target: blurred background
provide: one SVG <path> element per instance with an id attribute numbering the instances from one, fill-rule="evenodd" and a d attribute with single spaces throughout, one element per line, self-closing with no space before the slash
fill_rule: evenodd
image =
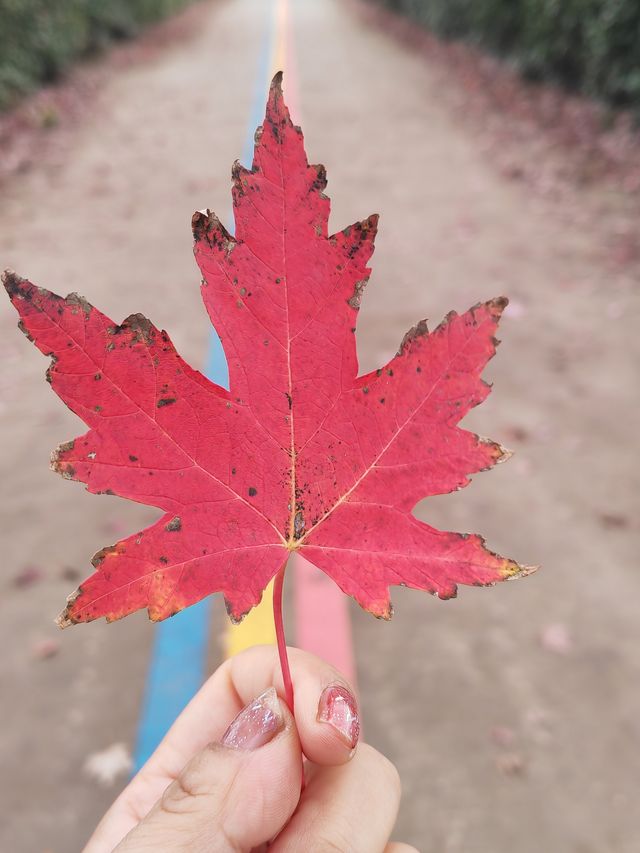
<path id="1" fill-rule="evenodd" d="M 333 231 L 377 211 L 382 217 L 371 279 L 360 312 L 358 347 L 363 372 L 392 356 L 405 331 L 423 316 L 435 326 L 446 313 L 501 294 L 509 297 L 498 354 L 486 373 L 494 393 L 464 424 L 517 451 L 508 464 L 476 477 L 468 490 L 422 502 L 415 513 L 437 527 L 485 534 L 490 548 L 543 569 L 527 580 L 490 589 L 465 588 L 449 603 L 403 589 L 394 590 L 395 618 L 385 625 L 352 606 L 340 654 L 354 660 L 367 739 L 397 763 L 405 794 L 396 835 L 426 853 L 635 853 L 640 847 L 636 801 L 640 778 L 640 573 L 638 569 L 638 413 L 640 231 L 640 6 L 636 0 L 367 0 L 0 0 L 0 263 L 57 292 L 78 291 L 117 321 L 138 310 L 167 330 L 184 358 L 202 369 L 210 358 L 211 328 L 200 304 L 190 228 L 192 211 L 209 207 L 230 223 L 230 164 L 240 155 L 246 164 L 273 66 L 285 66 L 285 94 L 304 130 L 309 160 L 327 166 Z M 63 853 L 79 849 L 136 764 L 149 720 L 150 686 L 162 643 L 144 614 L 59 632 L 52 621 L 88 570 L 93 552 L 154 520 L 156 511 L 108 496 L 95 497 L 48 471 L 49 452 L 84 429 L 44 383 L 45 360 L 19 332 L 8 300 L 0 308 L 3 570 L 1 605 L 0 850 L 15 853 Z M 196 652 L 204 672 L 218 665 L 228 641 L 224 608 L 214 601 Z M 290 599 L 287 616 L 293 643 L 302 620 Z M 165 659 L 180 629 L 163 636 Z M 156 718 L 156 727 L 174 711 L 173 698 Z"/>

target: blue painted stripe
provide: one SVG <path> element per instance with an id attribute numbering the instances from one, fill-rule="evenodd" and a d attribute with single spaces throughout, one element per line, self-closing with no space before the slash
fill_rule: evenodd
<path id="1" fill-rule="evenodd" d="M 148 670 L 133 762 L 135 774 L 153 753 L 176 718 L 201 686 L 206 676 L 207 658 L 212 601 L 211 596 L 156 626 L 152 652 Z M 268 22 L 263 38 L 257 73 L 254 100 L 242 157 L 244 162 L 250 165 L 252 158 L 254 129 L 262 122 L 267 77 L 269 68 L 275 18 L 269 9 Z M 213 333 L 210 340 L 205 372 L 209 379 L 228 388 L 228 369 L 223 349 L 217 334 Z"/>
<path id="2" fill-rule="evenodd" d="M 153 648 L 149 666 L 134 758 L 134 772 L 138 771 L 152 754 L 173 722 L 200 687 L 205 677 L 206 657 L 212 599 L 208 598 L 156 626 Z"/>

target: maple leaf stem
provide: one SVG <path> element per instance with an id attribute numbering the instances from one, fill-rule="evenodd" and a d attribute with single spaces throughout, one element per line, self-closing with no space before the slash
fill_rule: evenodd
<path id="1" fill-rule="evenodd" d="M 292 714 L 294 711 L 294 693 L 290 670 L 285 637 L 282 606 L 283 600 L 283 591 L 286 563 L 275 577 L 273 593 L 273 610 L 277 641 L 278 651 L 283 679 L 285 694 L 285 700 Z"/>

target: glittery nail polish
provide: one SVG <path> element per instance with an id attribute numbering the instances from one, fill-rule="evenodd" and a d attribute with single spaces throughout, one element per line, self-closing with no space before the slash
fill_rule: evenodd
<path id="1" fill-rule="evenodd" d="M 353 750 L 356 746 L 360 735 L 360 721 L 355 697 L 345 688 L 340 685 L 332 685 L 324 689 L 319 700 L 317 717 L 318 721 L 330 724 L 339 734 L 349 748 Z"/>
<path id="2" fill-rule="evenodd" d="M 224 746 L 244 750 L 251 750 L 256 749 L 268 743 L 284 728 L 284 720 L 275 688 L 270 688 L 247 705 L 232 722 L 220 741 Z"/>

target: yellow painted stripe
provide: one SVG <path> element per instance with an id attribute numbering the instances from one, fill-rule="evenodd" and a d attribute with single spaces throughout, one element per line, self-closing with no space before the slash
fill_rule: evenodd
<path id="1" fill-rule="evenodd" d="M 238 626 L 227 622 L 224 645 L 226 658 L 258 644 L 276 644 L 275 626 L 273 618 L 273 581 L 267 587 L 260 602 Z M 287 19 L 287 0 L 278 0 L 274 3 L 275 25 L 272 30 L 274 34 L 268 78 L 265 82 L 265 91 L 274 74 L 279 70 L 285 70 Z"/>
<path id="2" fill-rule="evenodd" d="M 240 624 L 234 625 L 229 622 L 225 634 L 225 657 L 230 657 L 246 649 L 258 644 L 276 644 L 275 626 L 273 616 L 273 580 L 265 590 L 260 604 L 251 611 Z"/>

